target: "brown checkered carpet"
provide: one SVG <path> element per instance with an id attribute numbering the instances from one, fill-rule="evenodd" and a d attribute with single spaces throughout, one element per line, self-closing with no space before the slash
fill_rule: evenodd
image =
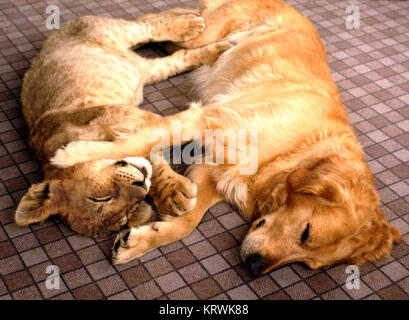
<path id="1" fill-rule="evenodd" d="M 300 264 L 288 265 L 257 279 L 250 278 L 239 259 L 239 245 L 249 227 L 234 209 L 225 204 L 217 205 L 208 212 L 199 227 L 186 239 L 158 249 L 126 265 L 113 266 L 108 262 L 113 238 L 96 241 L 76 235 L 56 219 L 40 225 L 20 229 L 13 224 L 13 216 L 16 205 L 30 184 L 41 181 L 39 167 L 27 145 L 27 130 L 21 113 L 20 96 L 22 78 L 32 59 L 40 49 L 44 40 L 52 32 L 45 28 L 46 0 L 1 0 L 0 5 L 0 270 L 0 299 L 241 299 L 409 299 L 409 165 L 409 1 L 330 1 L 290 0 L 290 4 L 309 17 L 318 29 L 326 45 L 330 66 L 357 134 L 365 148 L 367 160 L 372 168 L 387 219 L 403 233 L 404 242 L 393 248 L 392 257 L 377 264 L 365 264 L 360 269 L 361 278 L 360 289 L 348 290 L 345 283 L 347 277 L 345 264 L 312 272 Z M 87 1 L 62 0 L 53 2 L 61 9 L 61 23 L 77 16 L 91 14 L 127 18 L 131 19 L 142 14 L 175 6 L 195 7 L 194 1 L 188 0 L 95 0 Z M 189 101 L 181 85 L 183 75 L 145 89 L 144 108 L 163 114 L 174 114 Z M 359 6 L 361 15 L 360 30 L 347 30 L 345 26 L 346 6 L 354 3 Z M 45 287 L 46 267 L 52 264 L 58 266 L 62 276 L 61 289 L 51 291 Z M 160 54 L 153 46 L 142 50 L 147 56 Z"/>

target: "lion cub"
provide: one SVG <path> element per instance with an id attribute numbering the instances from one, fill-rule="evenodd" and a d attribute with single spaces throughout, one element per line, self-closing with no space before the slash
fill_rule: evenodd
<path id="1" fill-rule="evenodd" d="M 230 47 L 227 42 L 216 43 L 199 49 L 179 51 L 171 56 L 153 59 L 145 59 L 131 50 L 137 46 L 152 41 L 184 41 L 195 38 L 205 28 L 203 19 L 190 9 L 174 9 L 158 14 L 145 15 L 134 21 L 88 16 L 78 18 L 68 22 L 49 38 L 25 75 L 22 88 L 23 114 L 30 130 L 30 144 L 42 166 L 45 180 L 32 186 L 21 200 L 16 210 L 15 219 L 17 225 L 24 226 L 43 221 L 52 215 L 58 215 L 76 232 L 92 237 L 99 237 L 118 230 L 122 225 L 136 226 L 149 220 L 152 213 L 149 205 L 142 201 L 149 192 L 160 213 L 181 215 L 196 204 L 196 185 L 186 178 L 173 172 L 166 162 L 153 165 L 143 158 L 107 159 L 83 163 L 61 170 L 50 166 L 49 158 L 61 147 L 72 141 L 81 140 L 93 140 L 112 141 L 116 137 L 139 132 L 137 128 L 157 122 L 161 117 L 138 108 L 143 99 L 143 85 L 154 83 L 201 65 L 213 63 L 219 55 Z M 151 183 L 155 187 L 150 190 Z"/>

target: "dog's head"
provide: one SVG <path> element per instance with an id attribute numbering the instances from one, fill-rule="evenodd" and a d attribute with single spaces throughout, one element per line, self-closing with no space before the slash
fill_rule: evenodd
<path id="1" fill-rule="evenodd" d="M 399 231 L 386 221 L 379 207 L 379 201 L 368 166 L 362 161 L 352 162 L 337 156 L 309 160 L 292 169 L 275 175 L 265 180 L 257 198 L 257 205 L 260 216 L 252 225 L 242 245 L 242 257 L 251 273 L 256 276 L 267 272 L 279 266 L 292 262 L 302 262 L 313 269 L 339 263 L 358 264 L 375 261 L 387 257 L 394 242 L 398 243 L 401 238 Z"/>
<path id="2" fill-rule="evenodd" d="M 144 199 L 149 190 L 152 170 L 150 163 L 145 158 L 126 158 L 122 160 L 101 160 L 78 164 L 63 170 L 55 177 L 31 186 L 26 195 L 21 199 L 15 214 L 15 223 L 20 226 L 25 226 L 38 222 L 42 222 L 52 215 L 58 215 L 75 231 L 81 234 L 95 238 L 107 235 L 111 232 L 118 231 L 120 227 L 126 224 L 130 216 L 137 211 L 140 201 Z"/>

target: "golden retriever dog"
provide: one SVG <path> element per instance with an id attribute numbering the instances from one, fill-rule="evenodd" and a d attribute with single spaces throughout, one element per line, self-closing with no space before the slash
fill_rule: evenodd
<path id="1" fill-rule="evenodd" d="M 171 56 L 147 60 L 130 49 L 150 41 L 180 41 L 195 38 L 205 27 L 203 18 L 199 17 L 196 10 L 186 9 L 175 9 L 158 14 L 145 15 L 134 21 L 88 16 L 78 18 L 65 24 L 49 38 L 25 75 L 22 88 L 23 114 L 30 130 L 30 144 L 42 165 L 44 181 L 32 186 L 21 200 L 15 214 L 16 225 L 23 226 L 43 221 L 52 215 L 59 215 L 73 230 L 90 237 L 100 237 L 119 229 L 123 225 L 136 226 L 149 220 L 152 214 L 151 208 L 143 199 L 149 193 L 161 214 L 180 214 L 193 207 L 196 201 L 196 186 L 186 178 L 177 174 L 163 161 L 152 166 L 145 158 L 131 157 L 118 157 L 114 155 L 109 159 L 92 161 L 61 170 L 52 167 L 48 159 L 63 145 L 76 140 L 113 140 L 116 136 L 136 132 L 138 128 L 154 122 L 160 117 L 137 107 L 143 100 L 143 85 L 156 82 L 206 63 L 212 63 L 222 51 L 230 47 L 229 43 L 217 43 L 198 49 L 179 51 Z"/>
<path id="2" fill-rule="evenodd" d="M 221 40 L 233 41 L 237 45 L 222 54 L 212 66 L 204 66 L 193 72 L 190 78 L 204 107 L 195 106 L 178 114 L 162 118 L 158 122 L 140 129 L 134 135 L 106 142 L 81 141 L 71 143 L 58 151 L 51 162 L 60 167 L 65 167 L 91 160 L 109 158 L 114 155 L 127 156 L 132 155 L 147 156 L 163 137 L 151 137 L 154 130 L 160 128 L 172 136 L 173 127 L 179 123 L 183 134 L 196 127 L 204 136 L 207 129 L 231 130 L 256 129 L 258 133 L 257 172 L 245 175 L 239 171 L 249 163 L 228 163 L 192 164 L 186 174 L 198 187 L 196 207 L 180 217 L 166 216 L 162 220 L 121 232 L 117 237 L 113 252 L 113 263 L 123 263 L 141 256 L 150 250 L 187 236 L 194 230 L 209 207 L 223 199 L 238 208 L 244 218 L 252 224 L 242 244 L 241 255 L 251 274 L 257 276 L 266 273 L 279 266 L 296 261 L 304 263 L 313 269 L 338 263 L 357 264 L 376 261 L 388 257 L 393 243 L 398 243 L 401 238 L 399 231 L 385 220 L 369 167 L 364 161 L 364 153 L 347 119 L 347 114 L 341 103 L 338 90 L 332 79 L 327 61 L 324 47 L 316 30 L 308 19 L 280 0 L 201 0 L 198 5 L 207 26 L 205 31 L 192 41 L 173 44 L 180 48 L 197 48 Z"/>

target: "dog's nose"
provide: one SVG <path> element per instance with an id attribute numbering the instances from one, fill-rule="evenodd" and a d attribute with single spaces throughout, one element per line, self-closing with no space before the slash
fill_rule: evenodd
<path id="1" fill-rule="evenodd" d="M 260 254 L 249 254 L 245 259 L 245 264 L 247 268 L 249 273 L 253 276 L 256 277 L 260 276 L 264 268 L 263 260 Z"/>

